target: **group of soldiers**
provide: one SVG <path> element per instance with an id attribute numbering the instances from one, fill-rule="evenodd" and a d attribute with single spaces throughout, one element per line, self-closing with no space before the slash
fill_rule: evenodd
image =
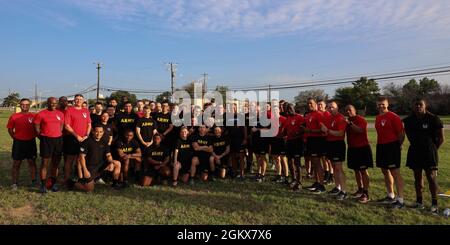
<path id="1" fill-rule="evenodd" d="M 243 102 L 241 106 L 234 104 L 228 108 L 214 103 L 206 103 L 203 107 L 195 106 L 189 107 L 167 102 L 159 103 L 142 99 L 134 105 L 124 97 L 119 105 L 116 100 L 109 100 L 106 109 L 100 101 L 88 109 L 84 96 L 77 94 L 72 103 L 65 97 L 47 99 L 47 108 L 35 114 L 30 111 L 30 100 L 25 98 L 20 101 L 21 112 L 12 114 L 7 124 L 8 132 L 13 139 L 12 154 L 12 188 L 17 189 L 20 166 L 23 159 L 28 161 L 32 185 L 39 186 L 39 192 L 58 191 L 58 175 L 63 176 L 62 181 L 68 190 L 93 191 L 97 183 L 111 182 L 114 189 L 124 189 L 132 183 L 145 186 L 163 183 L 176 187 L 181 182 L 192 185 L 197 181 L 211 181 L 228 177 L 243 181 L 251 175 L 255 182 L 267 181 L 266 175 L 269 162 L 275 166 L 275 181 L 281 183 L 294 191 L 306 189 L 315 194 L 326 193 L 326 184 L 335 185 L 328 193 L 343 201 L 351 196 L 361 203 L 369 202 L 369 170 L 374 164 L 371 147 L 368 138 L 368 123 L 364 117 L 359 115 L 353 105 L 346 105 L 340 109 L 336 101 L 318 101 L 312 98 L 308 99 L 305 114 L 299 114 L 294 105 L 282 100 L 269 103 Z M 431 213 L 438 214 L 437 191 L 438 148 L 444 143 L 444 129 L 439 117 L 429 112 L 425 100 L 419 99 L 414 102 L 412 114 L 403 119 L 389 110 L 389 100 L 381 96 L 377 101 L 378 114 L 374 123 L 377 135 L 375 164 L 383 172 L 387 195 L 378 201 L 396 208 L 405 207 L 403 196 L 404 183 L 400 171 L 402 146 L 406 135 L 410 143 L 407 155 L 406 166 L 413 170 L 416 194 L 415 207 L 423 209 L 423 172 L 427 178 L 432 200 Z M 349 195 L 343 163 L 354 172 L 358 189 Z M 36 138 L 39 138 L 39 151 L 41 160 L 38 183 L 36 161 L 37 155 Z M 302 187 L 304 177 L 313 179 L 312 186 Z M 59 174 L 60 160 L 64 161 L 63 174 Z"/>

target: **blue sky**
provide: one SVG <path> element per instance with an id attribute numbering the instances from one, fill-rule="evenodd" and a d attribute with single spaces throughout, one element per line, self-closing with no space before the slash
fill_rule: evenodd
<path id="1" fill-rule="evenodd" d="M 23 96 L 32 96 L 36 81 L 43 96 L 69 94 L 78 91 L 96 82 L 95 61 L 103 63 L 102 82 L 108 86 L 163 90 L 170 89 L 169 75 L 164 64 L 169 61 L 178 62 L 178 77 L 176 83 L 179 87 L 198 78 L 205 72 L 209 74 L 208 86 L 226 85 L 231 87 L 264 84 L 272 84 L 387 72 L 437 65 L 450 65 L 450 0 L 417 1 L 357 0 L 325 0 L 307 1 L 283 0 L 279 1 L 257 0 L 199 0 L 195 1 L 179 0 L 57 0 L 32 1 L 28 0 L 0 0 L 0 98 L 6 97 L 9 89 L 19 92 Z M 282 96 L 290 99 L 299 91 L 280 91 Z M 449 76 L 436 76 L 442 83 L 449 84 Z M 326 91 L 331 93 L 336 87 L 327 87 Z"/>

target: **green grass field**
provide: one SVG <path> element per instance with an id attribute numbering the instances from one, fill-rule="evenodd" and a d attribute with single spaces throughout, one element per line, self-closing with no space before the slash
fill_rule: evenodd
<path id="1" fill-rule="evenodd" d="M 183 186 L 176 188 L 158 186 L 146 188 L 136 187 L 114 192 L 109 186 L 100 186 L 92 193 L 68 192 L 64 190 L 43 196 L 34 189 L 28 188 L 27 168 L 25 162 L 21 172 L 21 186 L 17 192 L 10 191 L 10 153 L 11 141 L 4 126 L 10 113 L 0 112 L 0 224 L 450 224 L 450 219 L 442 216 L 432 216 L 429 212 L 430 198 L 428 192 L 423 195 L 427 209 L 421 211 L 407 208 L 395 211 L 373 203 L 362 205 L 350 199 L 340 202 L 326 195 L 316 196 L 305 191 L 295 192 L 287 190 L 284 186 L 271 182 L 258 183 L 248 180 L 242 183 L 228 180 L 205 184 L 200 182 L 195 187 Z M 450 190 L 450 143 L 447 142 L 440 151 L 440 160 L 439 182 L 442 190 Z M 370 169 L 371 181 L 370 195 L 372 200 L 385 197 L 384 183 L 380 169 Z M 403 166 L 402 171 L 406 184 L 405 202 L 410 203 L 415 200 L 412 172 Z M 355 183 L 352 171 L 346 172 L 350 192 L 355 190 Z M 445 207 L 450 207 L 450 200 L 440 199 L 441 212 Z M 374 131 L 370 130 L 372 146 L 374 142 Z M 446 130 L 446 137 L 450 140 L 450 132 Z M 303 185 L 310 185 L 310 181 L 305 181 Z"/>

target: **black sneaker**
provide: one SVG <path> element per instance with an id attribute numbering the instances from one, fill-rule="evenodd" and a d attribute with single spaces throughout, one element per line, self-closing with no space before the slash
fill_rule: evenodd
<path id="1" fill-rule="evenodd" d="M 209 181 L 212 182 L 216 182 L 216 177 L 215 179 L 214 175 L 210 175 L 209 177 Z"/>
<path id="2" fill-rule="evenodd" d="M 395 198 L 391 198 L 387 196 L 385 198 L 379 199 L 376 201 L 377 203 L 386 204 L 392 204 L 396 202 L 396 199 Z"/>
<path id="3" fill-rule="evenodd" d="M 332 195 L 337 195 L 341 192 L 340 189 L 339 189 L 336 187 L 334 187 L 331 191 L 327 192 L 327 194 Z"/>
<path id="4" fill-rule="evenodd" d="M 423 204 L 418 202 L 415 202 L 411 207 L 411 208 L 416 209 L 422 210 L 425 209 L 425 208 Z"/>
<path id="5" fill-rule="evenodd" d="M 348 196 L 346 192 L 340 191 L 337 196 L 337 200 L 342 201 L 348 198 Z"/>
<path id="6" fill-rule="evenodd" d="M 313 191 L 317 189 L 320 185 L 320 183 L 316 182 L 314 183 L 310 186 L 305 188 L 311 191 Z"/>
<path id="7" fill-rule="evenodd" d="M 322 194 L 326 192 L 326 190 L 324 186 L 319 184 L 317 188 L 311 192 L 314 194 Z"/>
<path id="8" fill-rule="evenodd" d="M 121 189 L 121 187 L 119 183 L 115 182 L 110 186 L 115 190 L 117 190 Z"/>
<path id="9" fill-rule="evenodd" d="M 405 204 L 400 202 L 398 200 L 394 202 L 393 202 L 390 207 L 394 209 L 400 209 L 404 208 Z"/>
<path id="10" fill-rule="evenodd" d="M 128 188 L 129 186 L 129 185 L 128 181 L 124 181 L 121 186 L 123 188 Z"/>

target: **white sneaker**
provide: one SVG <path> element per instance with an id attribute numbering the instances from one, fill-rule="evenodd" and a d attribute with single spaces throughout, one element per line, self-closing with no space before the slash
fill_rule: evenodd
<path id="1" fill-rule="evenodd" d="M 12 184 L 11 187 L 12 191 L 17 191 L 18 187 L 17 184 Z"/>
<path id="2" fill-rule="evenodd" d="M 101 178 L 99 178 L 96 182 L 97 184 L 101 184 L 102 185 L 106 184 L 104 180 Z"/>

